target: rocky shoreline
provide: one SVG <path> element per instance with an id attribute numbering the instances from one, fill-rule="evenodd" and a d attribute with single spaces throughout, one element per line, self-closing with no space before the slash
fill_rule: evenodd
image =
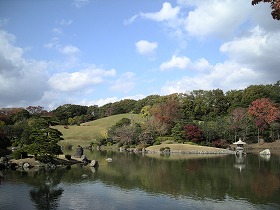
<path id="1" fill-rule="evenodd" d="M 48 170 L 49 169 L 54 169 L 58 167 L 65 167 L 70 166 L 76 164 L 83 164 L 83 162 L 79 160 L 72 159 L 70 160 L 66 160 L 58 158 L 55 158 L 54 161 L 48 163 L 44 163 L 37 161 L 36 161 L 34 157 L 31 157 L 23 159 L 16 160 L 14 159 L 10 159 L 7 157 L 1 157 L 0 160 L 0 170 L 22 170 L 26 171 L 31 169 L 35 170 L 44 169 Z"/>
<path id="2" fill-rule="evenodd" d="M 235 154 L 234 147 L 230 149 L 225 149 L 209 147 L 193 145 L 179 144 L 163 144 L 149 147 L 142 151 L 138 151 L 137 153 L 141 152 L 147 154 L 158 154 L 171 155 L 169 154 L 180 155 L 224 155 Z M 66 159 L 62 156 L 53 159 L 55 160 L 50 163 L 42 163 L 36 160 L 32 157 L 24 159 L 17 160 L 13 159 L 9 159 L 8 157 L 0 157 L 0 170 L 8 169 L 15 170 L 28 170 L 32 168 L 42 168 L 49 169 L 59 167 L 65 167 L 70 166 L 76 164 L 87 164 L 91 162 L 85 158 L 76 158 L 74 157 L 69 160 Z M 271 143 L 253 144 L 249 144 L 244 147 L 244 151 L 247 153 L 252 153 L 259 154 L 259 152 L 265 149 L 270 149 L 272 154 L 280 155 L 280 141 L 278 140 L 275 142 Z"/>

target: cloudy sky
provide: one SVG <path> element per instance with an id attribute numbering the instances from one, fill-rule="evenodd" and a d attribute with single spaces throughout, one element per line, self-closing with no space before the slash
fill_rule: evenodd
<path id="1" fill-rule="evenodd" d="M 280 60 L 280 22 L 272 19 L 269 4 L 251 5 L 251 0 L 179 0 L 175 1 L 147 0 L 52 0 L 45 1 L 26 0 L 1 0 L 0 5 L 0 107 L 25 107 L 31 105 L 42 106 L 46 109 L 50 110 L 67 103 L 85 105 L 102 105 L 128 98 L 137 100 L 152 94 L 164 95 L 201 89 L 208 90 L 219 88 L 223 90 L 243 89 L 252 84 L 270 84 L 280 80 L 280 72 L 279 68 Z"/>

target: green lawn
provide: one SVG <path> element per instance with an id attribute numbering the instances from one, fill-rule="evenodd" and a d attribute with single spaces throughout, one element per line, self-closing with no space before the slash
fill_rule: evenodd
<path id="1" fill-rule="evenodd" d="M 107 136 L 107 129 L 118 122 L 119 121 L 123 118 L 127 118 L 132 120 L 130 121 L 138 123 L 144 122 L 144 120 L 140 115 L 136 114 L 118 114 L 120 115 L 116 115 L 108 117 L 103 118 L 89 122 L 84 123 L 79 126 L 74 125 L 69 127 L 68 129 L 65 129 L 63 125 L 52 126 L 61 132 L 62 132 L 64 140 L 59 143 L 62 145 L 72 144 L 74 147 L 78 145 L 84 146 L 88 146 L 91 142 L 94 142 L 102 138 L 106 138 Z"/>

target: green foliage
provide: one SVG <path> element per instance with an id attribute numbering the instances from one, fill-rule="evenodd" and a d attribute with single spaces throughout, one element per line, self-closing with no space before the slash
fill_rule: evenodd
<path id="1" fill-rule="evenodd" d="M 67 124 L 69 118 L 73 118 L 77 116 L 86 115 L 88 107 L 87 106 L 75 105 L 70 104 L 66 104 L 61 106 L 52 111 L 57 119 L 60 123 L 61 124 Z"/>
<path id="2" fill-rule="evenodd" d="M 11 141 L 10 140 L 3 131 L 2 132 L 0 127 L 0 148 L 5 149 L 9 146 L 11 145 Z"/>
<path id="3" fill-rule="evenodd" d="M 23 149 L 20 149 L 18 150 L 13 151 L 12 156 L 14 159 L 23 159 L 28 157 L 27 151 L 26 153 Z"/>
<path id="4" fill-rule="evenodd" d="M 163 152 L 165 149 L 165 147 L 161 147 L 160 150 L 160 152 Z"/>
<path id="5" fill-rule="evenodd" d="M 209 90 L 193 90 L 192 92 L 183 94 L 179 93 L 164 96 L 152 95 L 138 101 L 127 99 L 112 103 L 99 107 L 95 105 L 87 107 L 78 105 L 66 104 L 59 107 L 49 113 L 39 106 L 38 107 L 30 106 L 26 108 L 4 108 L 0 109 L 0 148 L 5 148 L 12 144 L 27 149 L 33 153 L 48 153 L 57 154 L 61 152 L 57 145 L 61 139 L 62 132 L 67 140 L 66 143 L 73 145 L 85 142 L 86 146 L 95 138 L 97 143 L 106 145 L 109 141 L 110 144 L 138 145 L 137 144 L 149 145 L 161 143 L 166 140 L 156 138 L 163 136 L 171 136 L 171 141 L 184 142 L 191 139 L 184 131 L 184 127 L 188 124 L 194 124 L 202 131 L 200 142 L 207 145 L 216 140 L 221 139 L 231 143 L 239 137 L 245 138 L 246 142 L 255 141 L 255 137 L 259 134 L 268 141 L 279 139 L 279 130 L 277 124 L 279 121 L 279 115 L 274 115 L 273 119 L 268 120 L 265 126 L 260 127 L 263 123 L 258 119 L 256 123 L 254 119 L 247 116 L 247 109 L 252 102 L 263 98 L 268 98 L 274 105 L 275 114 L 279 112 L 280 94 L 280 80 L 277 83 L 268 85 L 253 85 L 248 87 L 243 90 L 231 90 L 225 93 L 221 89 Z M 61 133 L 49 130 L 49 127 L 58 123 L 66 125 L 72 125 L 67 129 L 57 126 Z M 119 113 L 141 113 L 146 117 L 139 120 L 140 115 Z M 87 122 L 94 119 L 95 121 Z M 37 146 L 41 144 L 41 148 Z"/>
<path id="6" fill-rule="evenodd" d="M 24 109 L 20 111 L 13 115 L 12 118 L 14 123 L 25 120 L 31 117 L 30 116 L 30 115 L 28 111 Z"/>
<path id="7" fill-rule="evenodd" d="M 157 140 L 158 141 L 155 141 L 153 145 L 160 145 L 161 143 L 161 142 Z"/>
<path id="8" fill-rule="evenodd" d="M 23 145 L 23 146 L 20 151 L 28 152 L 28 153 L 36 156 L 36 157 L 48 155 L 51 156 L 55 155 L 62 154 L 61 148 L 58 144 L 59 141 L 62 140 L 62 133 L 59 131 L 55 129 L 48 127 L 48 121 L 43 118 L 37 117 L 30 120 L 29 125 L 30 126 L 27 126 L 22 134 L 25 134 L 25 136 L 19 139 L 17 143 Z"/>
<path id="9" fill-rule="evenodd" d="M 140 113 L 143 118 L 146 118 L 151 116 L 150 109 L 151 111 L 151 106 L 150 105 L 146 105 L 148 106 L 144 106 L 141 110 Z"/>
<path id="10" fill-rule="evenodd" d="M 173 140 L 173 137 L 167 136 L 158 136 L 156 139 L 156 141 L 159 141 L 161 143 L 168 143 L 173 142 L 174 138 Z"/>
<path id="11" fill-rule="evenodd" d="M 122 118 L 121 120 L 117 122 L 115 126 L 118 127 L 126 126 L 131 124 L 131 120 L 127 118 Z"/>
<path id="12" fill-rule="evenodd" d="M 53 163 L 54 159 L 53 156 L 46 154 L 38 156 L 36 154 L 35 158 L 36 160 L 41 162 L 44 163 Z"/>
<path id="13" fill-rule="evenodd" d="M 178 122 L 178 124 L 177 122 L 173 128 L 172 127 L 171 134 L 175 141 L 180 142 L 178 141 L 182 142 L 184 141 L 186 137 L 184 127 L 185 123 L 181 122 Z"/>
<path id="14" fill-rule="evenodd" d="M 159 99 L 160 98 L 162 97 L 158 95 L 151 95 L 139 100 L 135 103 L 134 110 L 133 108 L 134 113 L 140 113 L 141 110 L 146 106 L 150 107 L 157 103 Z"/>

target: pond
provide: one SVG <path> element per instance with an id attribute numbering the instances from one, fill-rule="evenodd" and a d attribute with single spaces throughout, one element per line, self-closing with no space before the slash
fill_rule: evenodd
<path id="1" fill-rule="evenodd" d="M 176 155 L 166 156 L 108 152 L 86 151 L 87 158 L 99 160 L 99 166 L 97 170 L 88 166 L 75 165 L 70 168 L 59 168 L 47 171 L 43 170 L 37 171 L 5 171 L 0 186 L 0 209 L 31 209 L 59 209 L 63 210 L 80 209 L 166 209 L 280 209 L 280 156 L 273 156 L 266 158 L 251 154 L 240 157 L 233 155 L 216 156 L 200 155 Z M 105 158 L 112 157 L 112 162 L 108 163 Z"/>

